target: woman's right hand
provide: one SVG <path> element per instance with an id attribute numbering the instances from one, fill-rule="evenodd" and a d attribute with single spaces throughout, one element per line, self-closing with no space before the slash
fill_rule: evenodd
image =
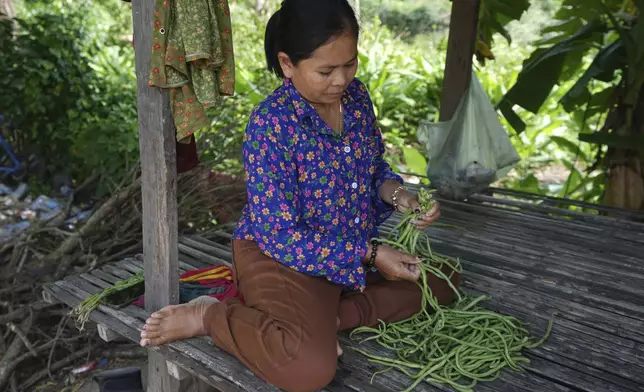
<path id="1" fill-rule="evenodd" d="M 376 257 L 374 263 L 380 274 L 388 280 L 396 281 L 397 280 L 404 280 L 416 282 L 420 276 L 420 269 L 419 265 L 421 260 L 416 257 L 398 250 L 386 244 L 380 244 L 377 249 Z M 371 244 L 369 244 L 369 251 L 367 255 L 371 256 Z"/>

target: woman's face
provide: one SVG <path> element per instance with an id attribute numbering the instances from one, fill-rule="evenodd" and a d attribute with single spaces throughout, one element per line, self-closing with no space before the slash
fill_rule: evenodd
<path id="1" fill-rule="evenodd" d="M 278 55 L 283 72 L 286 77 L 291 79 L 296 89 L 305 99 L 314 104 L 334 104 L 338 102 L 356 74 L 358 62 L 357 38 L 349 30 L 315 50 L 310 58 L 300 61 L 295 67 L 286 53 L 280 52 Z"/>

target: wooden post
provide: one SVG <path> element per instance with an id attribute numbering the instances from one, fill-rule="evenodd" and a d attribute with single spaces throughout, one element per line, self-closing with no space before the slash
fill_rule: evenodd
<path id="1" fill-rule="evenodd" d="M 139 131 L 142 174 L 143 240 L 145 285 L 145 306 L 148 311 L 155 311 L 164 306 L 178 303 L 178 237 L 176 189 L 177 180 L 176 167 L 176 139 L 167 91 L 149 86 L 148 81 L 152 43 L 152 32 L 155 2 L 151 0 L 133 0 L 132 5 L 136 62 Z M 156 352 L 148 350 L 148 391 L 165 392 L 177 389 L 176 381 L 169 375 L 165 359 Z"/>
<path id="2" fill-rule="evenodd" d="M 16 13 L 14 4 L 14 0 L 0 0 L 0 20 L 5 19 L 10 20 L 16 18 Z M 12 24 L 14 33 L 17 30 L 18 26 L 17 22 L 15 20 Z"/>
<path id="3" fill-rule="evenodd" d="M 13 0 L 0 0 L 0 19 L 11 19 L 15 18 L 16 14 L 14 5 Z"/>
<path id="4" fill-rule="evenodd" d="M 463 95 L 467 91 L 471 79 L 472 63 L 475 48 L 480 0 L 452 0 L 452 5 L 446 62 L 444 73 L 444 79 L 441 98 L 440 121 L 446 121 L 452 118 Z"/>

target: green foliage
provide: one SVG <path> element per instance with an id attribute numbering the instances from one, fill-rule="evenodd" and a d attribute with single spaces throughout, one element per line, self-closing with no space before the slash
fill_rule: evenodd
<path id="1" fill-rule="evenodd" d="M 14 35 L 9 32 L 10 24 L 4 21 L 0 35 L 0 67 L 4 72 L 0 82 L 0 113 L 4 114 L 5 122 L 3 126 L 12 145 L 22 155 L 34 154 L 45 160 L 46 168 L 42 180 L 57 172 L 65 171 L 77 178 L 84 178 L 94 171 L 117 179 L 122 176 L 127 163 L 137 159 L 135 79 L 133 73 L 133 58 L 129 44 L 114 37 L 114 32 L 104 9 L 65 1 L 43 4 L 30 1 L 18 21 L 19 27 Z"/>
<path id="2" fill-rule="evenodd" d="M 566 181 L 558 191 L 558 196 L 570 196 L 587 201 L 598 201 L 602 195 L 605 179 L 604 170 L 596 170 L 605 152 L 605 146 L 626 149 L 644 149 L 644 140 L 641 136 L 630 132 L 633 126 L 635 98 L 644 85 L 644 43 L 641 39 L 644 34 L 644 22 L 639 16 L 644 8 L 644 1 L 600 0 L 585 1 L 577 0 L 564 0 L 554 17 L 555 23 L 543 29 L 543 38 L 536 43 L 537 48 L 524 63 L 516 81 L 500 101 L 498 106 L 508 122 L 519 134 L 530 127 L 530 116 L 521 109 L 541 115 L 550 111 L 553 106 L 562 109 L 569 114 L 574 126 L 569 127 L 565 135 L 550 136 L 550 144 L 556 146 L 557 150 L 567 152 L 566 157 L 558 159 L 570 173 Z"/>
<path id="3" fill-rule="evenodd" d="M 442 80 L 442 72 L 436 72 L 442 68 L 443 59 L 439 57 L 429 58 L 420 50 L 401 50 L 400 41 L 394 39 L 390 31 L 375 20 L 363 34 L 360 43 L 359 66 L 357 75 L 368 88 L 382 129 L 390 137 L 401 138 L 408 141 L 415 140 L 416 131 L 420 120 L 433 116 L 437 111 Z"/>
<path id="4" fill-rule="evenodd" d="M 449 25 L 449 20 L 444 15 L 437 15 L 431 9 L 424 7 L 420 7 L 410 11 L 387 8 L 380 12 L 379 17 L 382 22 L 388 29 L 404 38 L 412 37 L 437 31 L 446 29 Z"/>
<path id="5" fill-rule="evenodd" d="M 543 49 L 537 49 L 525 63 L 516 83 L 503 98 L 499 104 L 501 110 L 518 132 L 525 130 L 525 126 L 520 119 L 510 113 L 513 105 L 518 105 L 533 113 L 537 113 L 545 101 L 549 97 L 553 87 L 562 77 L 566 67 L 573 69 L 578 66 L 584 56 L 598 41 L 605 28 L 601 23 L 593 21 L 586 24 L 577 32 L 555 43 L 551 48 Z M 567 73 L 574 72 L 568 69 Z"/>
<path id="6" fill-rule="evenodd" d="M 280 84 L 279 80 L 268 72 L 263 47 L 264 30 L 257 27 L 266 25 L 268 16 L 258 15 L 254 10 L 254 1 L 247 4 L 231 3 L 231 10 L 236 67 L 235 96 L 223 99 L 219 105 L 209 110 L 209 116 L 212 120 L 211 128 L 198 133 L 202 146 L 204 159 L 214 163 L 214 169 L 230 173 L 237 173 L 242 170 L 241 159 L 241 148 L 244 131 L 253 108 L 258 104 Z M 273 12 L 277 4 L 270 4 L 269 15 Z"/>
<path id="7" fill-rule="evenodd" d="M 565 197 L 594 202 L 598 201 L 603 191 L 603 173 L 597 169 L 587 173 L 598 151 L 597 147 L 576 141 L 576 135 L 588 127 L 582 112 L 567 113 L 559 103 L 566 89 L 558 89 L 543 105 L 539 114 L 528 116 L 522 113 L 527 125 L 524 132 L 510 134 L 511 140 L 523 161 L 498 185 L 505 187 L 538 194 Z M 510 46 L 506 41 L 499 41 L 496 46 L 496 60 L 488 63 L 478 70 L 478 76 L 493 104 L 498 103 L 515 82 L 522 68 L 521 60 L 529 55 L 532 48 L 526 43 L 513 42 Z M 567 177 L 577 177 L 575 170 L 586 180 L 579 186 L 566 186 Z M 534 21 L 534 15 L 544 15 L 543 10 L 531 10 L 523 17 Z M 510 24 L 508 28 L 514 36 L 516 29 L 525 27 Z M 500 118 L 507 129 L 511 128 L 507 118 Z M 567 81 L 564 86 L 570 87 L 575 81 Z M 530 33 L 529 39 L 538 35 Z M 567 167 L 575 167 L 571 172 Z M 587 64 L 590 59 L 583 59 Z"/>
<path id="8" fill-rule="evenodd" d="M 481 0 L 479 14 L 478 29 L 477 56 L 482 62 L 486 58 L 492 58 L 490 53 L 485 52 L 485 49 L 490 49 L 493 45 L 494 34 L 501 34 L 509 43 L 513 42 L 510 33 L 507 29 L 507 25 L 511 22 L 520 20 L 524 14 L 530 7 L 530 0 Z"/>
<path id="9" fill-rule="evenodd" d="M 427 166 L 427 161 L 424 155 L 419 152 L 419 149 L 411 147 L 405 146 L 403 148 L 403 155 L 405 164 L 408 169 L 409 173 L 420 174 L 424 174 Z"/>
<path id="10" fill-rule="evenodd" d="M 24 153 L 35 152 L 47 158 L 49 174 L 66 168 L 78 179 L 95 170 L 118 179 L 138 156 L 136 105 L 133 53 L 129 39 L 131 34 L 130 6 L 118 1 L 101 3 L 87 0 L 79 4 L 68 0 L 56 0 L 47 4 L 34 0 L 26 0 L 19 33 L 12 39 L 0 31 L 0 65 L 6 74 L 0 81 L 0 111 L 12 124 L 12 141 Z M 419 120 L 437 117 L 446 46 L 445 24 L 451 2 L 444 0 L 428 3 L 422 0 L 361 0 L 362 28 L 358 76 L 369 88 L 387 147 L 386 158 L 399 172 L 425 174 L 426 161 L 422 150 L 415 140 Z M 596 201 L 602 189 L 603 175 L 601 171 L 586 172 L 600 148 L 574 140 L 578 133 L 598 128 L 589 124 L 603 112 L 615 86 L 597 81 L 602 72 L 591 71 L 584 77 L 578 66 L 603 70 L 622 49 L 605 52 L 604 59 L 591 66 L 593 56 L 599 49 L 617 41 L 619 34 L 615 29 L 608 40 L 591 40 L 597 36 L 590 34 L 588 50 L 577 44 L 571 45 L 561 68 L 561 75 L 577 75 L 576 80 L 557 79 L 560 89 L 549 89 L 537 115 L 515 107 L 517 117 L 525 123 L 525 132 L 510 136 L 523 161 L 501 185 L 536 193 Z M 214 169 L 236 173 L 241 170 L 241 144 L 244 130 L 253 107 L 281 83 L 266 70 L 263 48 L 264 27 L 270 14 L 280 5 L 278 0 L 267 1 L 264 15 L 256 13 L 254 0 L 231 1 L 236 66 L 236 94 L 208 111 L 213 125 L 198 134 L 205 161 L 214 162 Z M 514 9 L 508 11 L 506 0 L 484 0 L 483 36 L 494 44 L 495 59 L 476 71 L 493 104 L 499 103 L 521 76 L 522 62 L 534 48 L 530 44 L 558 6 L 558 1 L 539 1 L 524 13 L 525 2 L 513 3 Z M 537 50 L 566 41 L 565 32 L 551 28 Z M 575 87 L 575 81 L 589 79 L 588 90 L 593 98 L 584 110 L 578 110 L 576 102 L 586 96 L 583 82 Z M 578 31 L 590 19 L 568 20 L 560 28 Z M 554 169 L 570 174 L 562 181 L 549 181 L 544 173 Z M 560 101 L 576 110 L 566 113 Z M 512 37 L 512 42 L 502 39 L 499 32 Z M 498 21 L 503 29 L 499 29 L 489 18 Z M 610 20 L 603 20 L 604 26 L 610 26 Z M 501 118 L 509 128 L 508 118 Z"/>
<path id="11" fill-rule="evenodd" d="M 521 132 L 525 129 L 525 123 L 514 111 L 513 106 L 517 105 L 533 113 L 538 113 L 544 103 L 551 95 L 553 89 L 571 79 L 576 79 L 576 83 L 560 98 L 565 111 L 572 112 L 586 105 L 592 106 L 591 116 L 609 110 L 608 99 L 612 90 L 603 89 L 591 92 L 593 81 L 612 83 L 615 79 L 616 71 L 621 70 L 628 78 L 627 86 L 636 85 L 631 88 L 637 92 L 642 83 L 636 81 L 644 66 L 644 42 L 634 39 L 644 25 L 644 21 L 633 20 L 625 11 L 623 1 L 594 1 L 566 0 L 555 16 L 559 23 L 548 27 L 543 30 L 545 38 L 538 43 L 538 47 L 524 64 L 516 82 L 499 103 L 499 107 L 516 131 Z M 590 54 L 595 57 L 590 64 L 583 64 L 584 57 Z M 623 15 L 623 20 L 616 20 L 618 14 Z"/>
<path id="12" fill-rule="evenodd" d="M 401 170 L 424 175 L 425 167 L 424 158 L 410 151 L 410 147 L 417 147 L 415 140 L 416 129 L 420 120 L 434 115 L 437 111 L 442 73 L 442 58 L 435 56 L 430 63 L 420 50 L 401 49 L 400 41 L 377 18 L 368 23 L 363 23 L 363 32 L 360 42 L 359 69 L 357 75 L 369 88 L 377 115 L 389 149 L 387 159 Z M 236 97 L 226 99 L 209 113 L 213 121 L 210 129 L 199 134 L 206 148 L 205 153 L 209 160 L 216 162 L 215 169 L 235 172 L 241 169 L 240 160 L 242 136 L 252 108 L 279 86 L 280 81 L 267 72 L 262 44 L 263 32 L 256 27 L 265 24 L 265 17 L 257 15 L 251 9 L 233 4 L 231 11 L 234 37 L 244 37 L 244 39 L 235 39 L 236 63 Z M 400 153 L 407 150 L 405 156 Z"/>
<path id="13" fill-rule="evenodd" d="M 380 20 L 385 27 L 396 36 L 407 41 L 420 35 L 424 35 L 435 32 L 442 32 L 446 31 L 449 25 L 450 4 L 449 0 L 436 0 L 429 2 L 422 0 L 408 0 L 404 1 L 396 0 L 360 0 L 362 21 L 367 23 L 365 27 L 374 19 Z"/>

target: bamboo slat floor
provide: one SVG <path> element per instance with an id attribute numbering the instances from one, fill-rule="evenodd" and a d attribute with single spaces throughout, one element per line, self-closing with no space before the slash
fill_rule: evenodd
<path id="1" fill-rule="evenodd" d="M 592 214 L 558 208 L 562 201 L 500 190 L 492 190 L 496 195 L 486 194 L 476 195 L 467 202 L 442 201 L 442 223 L 453 226 L 430 228 L 434 251 L 460 257 L 464 267 L 464 290 L 474 294 L 485 294 L 493 297 L 484 306 L 522 319 L 535 336 L 542 336 L 548 320 L 554 320 L 552 335 L 542 347 L 526 351 L 531 362 L 524 373 L 504 371 L 498 381 L 477 385 L 475 391 L 613 391 L 617 392 L 644 391 L 644 223 L 641 214 L 587 205 L 576 206 L 592 210 Z M 212 346 L 205 337 L 171 344 L 157 349 L 171 361 L 222 391 L 272 391 L 277 389 L 261 381 L 235 359 Z M 390 372 L 371 379 L 373 372 L 381 369 L 350 349 L 355 343 L 342 335 L 345 353 L 340 361 L 336 378 L 326 391 L 400 391 L 410 384 L 402 373 Z M 140 257 L 134 257 L 44 286 L 45 295 L 73 307 L 90 294 L 97 292 L 143 268 Z M 180 238 L 180 267 L 182 271 L 218 264 L 230 264 L 229 234 L 221 233 L 209 240 L 197 236 Z M 118 310 L 102 306 L 90 316 L 92 320 L 135 342 L 148 312 L 133 306 Z M 417 391 L 451 391 L 446 386 L 421 383 Z M 383 233 L 391 229 L 400 217 L 395 215 L 383 227 Z M 376 346 L 368 346 L 373 350 L 384 351 Z M 609 212 L 613 217 L 600 216 Z"/>

